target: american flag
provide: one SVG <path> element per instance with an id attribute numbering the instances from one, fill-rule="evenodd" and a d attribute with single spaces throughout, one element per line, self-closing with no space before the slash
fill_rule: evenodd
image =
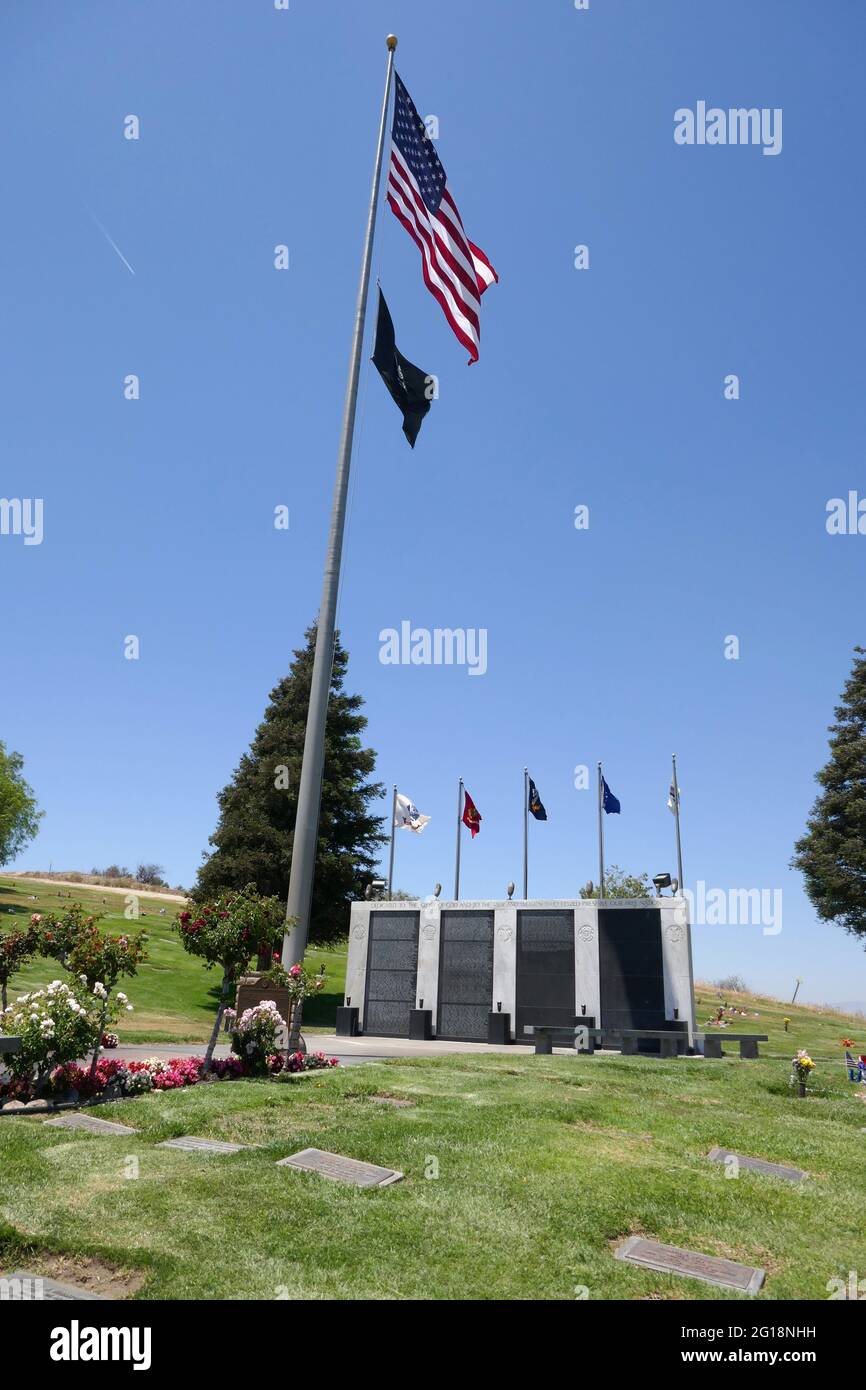
<path id="1" fill-rule="evenodd" d="M 423 280 L 440 305 L 455 335 L 470 353 L 470 363 L 477 360 L 480 335 L 480 296 L 498 277 L 485 254 L 466 237 L 459 211 L 449 191 L 446 174 L 421 117 L 399 76 L 395 72 L 395 97 L 387 203 L 421 250 Z"/>

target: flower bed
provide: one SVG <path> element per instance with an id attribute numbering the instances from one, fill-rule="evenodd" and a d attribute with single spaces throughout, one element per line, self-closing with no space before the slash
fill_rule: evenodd
<path id="1" fill-rule="evenodd" d="M 201 1083 L 204 1057 L 190 1057 L 164 1059 L 153 1057 L 144 1060 L 99 1059 L 94 1076 L 88 1068 L 71 1063 L 55 1067 L 49 1075 L 45 1098 L 49 1103 L 75 1093 L 80 1100 L 129 1098 L 154 1090 L 163 1092 Z M 281 1052 L 268 1056 L 265 1074 L 274 1076 L 283 1073 L 294 1074 L 337 1067 L 338 1059 L 319 1052 L 305 1054 L 298 1052 L 287 1057 Z M 234 1055 L 212 1060 L 209 1079 L 236 1080 L 264 1074 L 249 1065 L 240 1057 Z M 34 1086 L 24 1079 L 14 1079 L 0 1085 L 0 1105 L 11 1100 L 27 1102 L 35 1098 Z"/>

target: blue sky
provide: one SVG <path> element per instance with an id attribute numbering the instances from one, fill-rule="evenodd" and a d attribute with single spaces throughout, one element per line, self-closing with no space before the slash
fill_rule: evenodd
<path id="1" fill-rule="evenodd" d="M 383 204 L 374 258 L 405 355 L 439 377 L 440 390 L 413 454 L 365 352 L 340 621 L 384 784 L 398 783 L 432 819 L 422 837 L 399 837 L 396 882 L 422 894 L 453 881 L 454 809 L 460 774 L 484 817 L 481 835 L 463 844 L 463 896 L 498 896 L 521 872 L 523 764 L 529 764 L 551 819 L 530 826 L 532 894 L 571 897 L 597 869 L 595 793 L 574 789 L 574 767 L 602 760 L 623 814 L 607 820 L 607 858 L 637 872 L 675 868 L 672 818 L 665 808 L 672 750 L 679 756 L 686 884 L 783 891 L 783 931 L 766 936 L 759 925 L 695 928 L 697 974 L 743 973 L 750 985 L 818 1000 L 866 999 L 863 948 L 815 918 L 788 861 L 811 804 L 829 721 L 863 628 L 864 537 L 826 534 L 826 501 L 864 487 L 862 369 L 862 56 L 866 25 L 862 3 L 593 0 L 585 13 L 566 0 L 529 5 L 441 0 L 435 10 L 370 0 L 293 0 L 287 13 L 265 0 L 93 0 L 85 7 L 10 0 L 0 16 L 5 187 L 2 364 L 2 496 L 44 499 L 44 543 L 0 535 L 4 657 L 1 738 L 23 754 L 46 819 L 18 867 L 79 868 L 149 857 L 188 884 L 215 823 L 215 796 L 251 739 L 268 697 L 316 610 L 388 29 L 399 33 L 398 68 L 421 113 L 439 117 L 439 149 L 469 235 L 488 252 L 502 279 L 484 298 L 480 363 L 471 368 L 421 279 L 417 249 Z M 783 109 L 783 151 L 674 144 L 674 110 L 697 104 Z M 407 619 L 416 627 L 486 628 L 489 670 L 382 665 L 378 633 Z M 123 400 L 126 374 L 140 375 L 141 400 Z M 290 246 L 290 270 L 273 269 L 273 247 Z M 590 246 L 590 270 L 572 268 L 577 243 Z M 740 376 L 740 400 L 723 399 L 726 374 Z M 140 637 L 140 660 L 123 659 L 125 635 Z M 276 505 L 290 507 L 290 530 L 273 529 Z M 123 138 L 127 115 L 140 117 L 140 139 Z M 579 504 L 591 508 L 588 531 L 573 528 Z M 739 637 L 740 659 L 724 659 L 726 636 Z"/>

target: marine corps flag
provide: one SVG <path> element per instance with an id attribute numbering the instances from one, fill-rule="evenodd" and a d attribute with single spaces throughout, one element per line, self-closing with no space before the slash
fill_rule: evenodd
<path id="1" fill-rule="evenodd" d="M 424 417 L 430 409 L 430 386 L 432 378 L 405 358 L 396 347 L 394 325 L 387 305 L 380 287 L 376 335 L 372 359 L 392 398 L 403 413 L 403 432 L 413 448 Z"/>
<path id="2" fill-rule="evenodd" d="M 464 787 L 464 806 L 462 818 L 463 823 L 470 831 L 472 839 L 479 831 L 482 818 L 478 812 L 471 797 Z"/>

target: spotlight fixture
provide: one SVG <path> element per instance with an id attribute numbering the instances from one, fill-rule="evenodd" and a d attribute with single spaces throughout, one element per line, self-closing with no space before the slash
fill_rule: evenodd
<path id="1" fill-rule="evenodd" d="M 652 881 L 657 891 L 657 896 L 662 896 L 662 889 L 672 886 L 672 879 L 670 873 L 661 873 L 654 876 Z"/>
<path id="2" fill-rule="evenodd" d="M 513 896 L 515 889 L 515 885 L 513 881 L 510 881 L 507 886 L 507 895 L 509 900 L 511 900 Z"/>

